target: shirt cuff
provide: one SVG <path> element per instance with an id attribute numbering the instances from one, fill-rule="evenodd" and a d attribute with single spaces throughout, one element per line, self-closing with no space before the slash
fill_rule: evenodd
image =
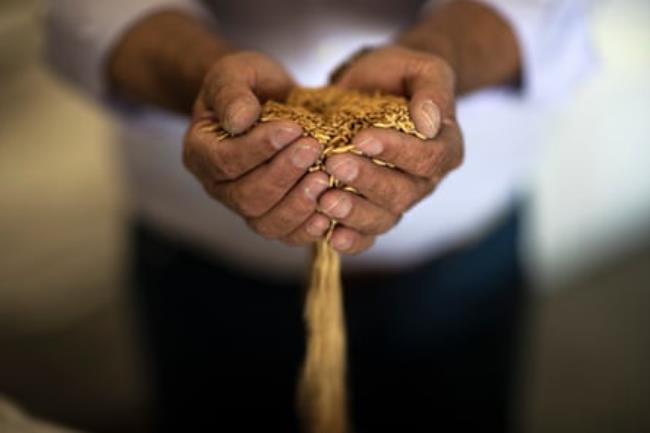
<path id="1" fill-rule="evenodd" d="M 196 1 L 188 0 L 113 0 L 109 1 L 93 0 L 52 0 L 47 2 L 45 21 L 47 34 L 46 43 L 46 56 L 49 64 L 58 72 L 95 97 L 102 98 L 108 96 L 108 87 L 106 77 L 106 63 L 113 47 L 119 40 L 120 36 L 131 26 L 146 16 L 164 10 L 178 10 L 203 18 L 210 16 Z"/>

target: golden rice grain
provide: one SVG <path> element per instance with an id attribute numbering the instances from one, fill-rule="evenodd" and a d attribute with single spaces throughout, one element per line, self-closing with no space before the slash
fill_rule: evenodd
<path id="1" fill-rule="evenodd" d="M 332 219 L 326 236 L 315 244 L 309 288 L 306 295 L 304 313 L 307 332 L 307 347 L 298 390 L 298 406 L 305 430 L 310 433 L 349 433 L 345 379 L 346 341 L 340 279 L 340 257 L 328 243 L 338 222 Z M 322 88 L 295 88 L 289 95 L 286 102 L 268 101 L 263 105 L 260 121 L 289 120 L 297 122 L 303 129 L 304 135 L 315 138 L 321 145 L 321 153 L 319 159 L 308 171 L 325 171 L 325 161 L 329 156 L 348 152 L 363 155 L 352 143 L 354 136 L 363 129 L 373 127 L 397 130 L 424 139 L 425 137 L 417 131 L 409 115 L 407 101 L 401 97 L 377 93 L 369 94 L 329 86 Z M 345 185 L 330 175 L 329 186 L 357 194 L 356 188 Z M 220 140 L 230 136 L 225 130 L 216 125 L 203 131 L 215 133 Z M 379 166 L 395 168 L 394 164 L 372 157 L 373 162 Z"/>

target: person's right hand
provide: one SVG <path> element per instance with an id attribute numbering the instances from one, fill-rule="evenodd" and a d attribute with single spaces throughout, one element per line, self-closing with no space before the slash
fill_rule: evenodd
<path id="1" fill-rule="evenodd" d="M 308 168 L 319 158 L 320 144 L 313 138 L 303 137 L 301 127 L 292 121 L 275 121 L 252 126 L 259 118 L 262 102 L 268 99 L 284 100 L 294 83 L 285 69 L 269 57 L 255 52 L 243 51 L 225 55 L 215 62 L 207 74 L 193 110 L 192 121 L 184 139 L 183 162 L 210 195 L 245 218 L 251 228 L 266 238 L 277 239 L 292 245 L 304 245 L 321 238 L 329 226 L 328 218 L 316 212 L 318 196 L 328 188 L 328 176 L 322 172 L 308 173 Z M 220 141 L 208 127 L 217 123 L 236 136 Z"/>

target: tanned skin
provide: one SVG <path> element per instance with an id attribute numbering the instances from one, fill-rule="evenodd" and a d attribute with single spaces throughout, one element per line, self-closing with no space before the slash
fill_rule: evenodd
<path id="1" fill-rule="evenodd" d="M 308 173 L 307 169 L 318 157 L 320 146 L 314 139 L 302 137 L 300 125 L 286 121 L 269 122 L 252 127 L 259 115 L 262 103 L 269 98 L 282 100 L 296 83 L 283 66 L 263 53 L 239 50 L 196 18 L 171 10 L 146 17 L 126 32 L 113 50 L 107 69 L 107 78 L 118 94 L 130 99 L 191 115 L 191 122 L 184 140 L 183 162 L 211 196 L 241 215 L 256 233 L 292 245 L 306 245 L 322 237 L 327 229 L 330 217 L 342 222 L 332 235 L 332 246 L 342 253 L 356 254 L 370 247 L 376 236 L 390 230 L 408 209 L 431 193 L 446 175 L 461 164 L 463 157 L 463 137 L 455 115 L 455 100 L 457 96 L 491 86 L 517 86 L 520 78 L 521 59 L 516 38 L 509 24 L 489 7 L 472 1 L 454 1 L 434 9 L 388 45 L 365 50 L 338 68 L 333 76 L 334 83 L 344 87 L 365 90 L 380 90 L 405 96 L 409 101 L 409 109 L 416 126 L 428 139 L 421 140 L 395 131 L 371 128 L 358 133 L 353 142 L 366 156 L 350 154 L 335 155 L 327 159 L 327 171 L 359 191 L 361 196 L 338 190 L 328 190 L 327 175 L 321 172 Z M 219 142 L 204 127 L 217 121 L 236 136 Z M 368 156 L 394 163 L 398 170 L 374 165 Z"/>

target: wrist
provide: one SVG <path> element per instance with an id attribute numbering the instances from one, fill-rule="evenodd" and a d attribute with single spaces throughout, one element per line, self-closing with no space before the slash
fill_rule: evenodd
<path id="1" fill-rule="evenodd" d="M 163 75 L 166 82 L 175 82 L 179 85 L 190 90 L 196 96 L 201 88 L 206 74 L 219 59 L 237 50 L 231 44 L 202 25 L 198 20 L 190 23 L 180 21 L 173 23 L 174 17 L 170 17 L 171 21 L 168 34 L 178 34 L 175 44 L 169 46 L 169 51 L 165 53 L 165 44 L 159 44 L 163 48 L 151 59 L 153 68 Z M 174 33 L 175 24 L 178 31 Z"/>
<path id="2" fill-rule="evenodd" d="M 517 85 L 521 67 L 521 57 L 517 40 L 514 32 L 509 23 L 491 7 L 480 2 L 469 0 L 457 0 L 452 2 L 446 2 L 434 8 L 416 24 L 397 38 L 397 43 L 413 49 L 436 55 L 447 62 L 456 76 L 456 93 L 463 94 L 486 87 L 497 85 Z"/>
<path id="3" fill-rule="evenodd" d="M 106 76 L 114 92 L 133 100 L 150 103 L 166 108 L 185 113 L 189 111 L 200 88 L 205 74 L 216 60 L 232 50 L 231 45 L 213 32 L 199 19 L 193 16 L 172 10 L 166 10 L 145 17 L 125 32 L 111 52 L 107 64 Z"/>

